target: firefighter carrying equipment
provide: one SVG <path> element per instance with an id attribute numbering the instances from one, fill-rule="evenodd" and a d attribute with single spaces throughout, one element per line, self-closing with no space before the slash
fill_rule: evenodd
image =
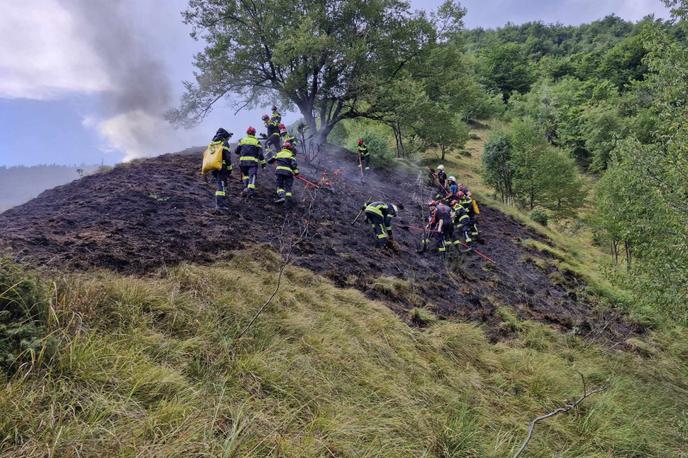
<path id="1" fill-rule="evenodd" d="M 286 146 L 291 148 L 291 144 L 287 143 L 283 149 L 279 151 L 276 155 L 270 158 L 268 162 L 276 164 L 275 172 L 276 176 L 276 191 L 278 198 L 275 203 L 280 203 L 288 201 L 292 198 L 292 191 L 294 176 L 299 175 L 298 165 L 293 151 Z"/>
<path id="2" fill-rule="evenodd" d="M 386 247 L 391 246 L 391 242 L 393 238 L 391 222 L 391 218 L 397 216 L 398 212 L 396 205 L 377 201 L 364 204 L 363 208 L 366 220 L 372 227 L 375 238 L 376 245 L 379 247 Z"/>
<path id="3" fill-rule="evenodd" d="M 461 196 L 462 192 L 459 193 L 460 198 L 459 203 L 466 211 L 470 218 L 471 236 L 479 236 L 479 230 L 477 224 L 477 216 L 480 210 L 476 202 L 472 199 L 470 195 L 466 193 Z"/>
<path id="4" fill-rule="evenodd" d="M 228 187 L 228 181 L 232 168 L 230 152 L 228 140 L 233 135 L 221 127 L 216 133 L 208 147 L 205 151 L 203 160 L 202 173 L 211 172 L 216 182 L 215 205 L 216 209 L 226 208 L 226 190 Z"/>
<path id="5" fill-rule="evenodd" d="M 227 132 L 224 128 L 219 128 L 213 138 L 212 141 L 203 153 L 203 160 L 201 173 L 204 175 L 209 172 L 224 169 L 229 169 L 231 172 L 231 162 L 229 154 L 229 145 L 228 140 L 234 134 Z"/>
<path id="6" fill-rule="evenodd" d="M 204 150 L 203 157 L 202 168 L 201 173 L 204 175 L 208 173 L 208 172 L 220 170 L 222 167 L 222 160 L 223 146 L 221 141 L 219 142 L 214 142 L 210 143 L 208 147 Z"/>
<path id="7" fill-rule="evenodd" d="M 243 194 L 253 195 L 256 187 L 256 179 L 258 166 L 265 167 L 266 163 L 264 156 L 263 149 L 258 139 L 253 135 L 247 135 L 240 140 L 238 145 L 235 150 L 235 154 L 239 155 L 239 163 L 242 176 L 242 182 L 244 187 Z"/>

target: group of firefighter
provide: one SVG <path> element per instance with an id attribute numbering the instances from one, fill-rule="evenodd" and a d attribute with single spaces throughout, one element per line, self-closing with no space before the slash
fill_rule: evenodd
<path id="1" fill-rule="evenodd" d="M 239 166 L 243 188 L 240 195 L 249 198 L 255 195 L 258 167 L 265 168 L 267 164 L 275 164 L 277 203 L 291 206 L 293 181 L 299 174 L 297 160 L 296 138 L 289 133 L 276 106 L 272 106 L 272 115 L 266 114 L 262 117 L 267 133 L 257 137 L 255 127 L 248 127 L 245 136 L 239 140 L 234 152 L 239 158 Z M 431 173 L 431 180 L 437 192 L 430 204 L 430 214 L 426 226 L 422 228 L 423 234 L 418 251 L 430 250 L 445 254 L 451 246 L 461 251 L 468 250 L 479 234 L 477 220 L 479 209 L 468 188 L 460 183 L 452 176 L 447 176 L 443 164 Z M 392 218 L 398 215 L 399 208 L 393 203 L 375 201 L 365 203 L 361 209 L 367 223 L 371 225 L 377 247 L 398 251 L 392 229 Z M 214 136 L 207 150 L 221 150 L 222 158 L 221 167 L 211 171 L 216 182 L 215 205 L 218 210 L 227 209 L 228 180 L 233 170 L 229 140 L 233 134 L 220 127 Z M 361 175 L 368 175 L 370 168 L 370 153 L 363 139 L 357 141 L 358 159 Z"/>
<path id="2" fill-rule="evenodd" d="M 234 152 L 239 158 L 239 166 L 243 188 L 240 195 L 248 198 L 253 197 L 256 191 L 256 183 L 259 167 L 265 168 L 267 164 L 275 164 L 276 187 L 277 198 L 275 202 L 290 204 L 293 195 L 292 190 L 294 178 L 299 175 L 298 165 L 295 157 L 297 152 L 296 145 L 297 141 L 295 137 L 290 134 L 281 119 L 281 115 L 276 106 L 272 106 L 272 115 L 265 114 L 261 117 L 268 134 L 259 139 L 256 135 L 256 129 L 251 126 L 247 128 L 245 136 L 239 140 Z M 218 210 L 227 208 L 227 197 L 228 181 L 233 168 L 231 160 L 231 152 L 229 140 L 233 134 L 220 127 L 209 145 L 209 150 L 222 146 L 222 165 L 220 169 L 212 171 L 212 175 L 216 182 L 215 205 Z"/>
<path id="3" fill-rule="evenodd" d="M 436 172 L 431 173 L 431 179 L 437 190 L 433 200 L 429 203 L 430 213 L 425 227 L 421 228 L 423 234 L 418 247 L 419 253 L 428 250 L 446 254 L 452 248 L 462 252 L 470 251 L 473 244 L 479 236 L 477 217 L 480 212 L 478 205 L 467 186 L 458 183 L 455 177 L 447 176 L 443 165 L 438 165 Z M 366 220 L 372 227 L 377 247 L 388 248 L 394 251 L 398 249 L 393 237 L 392 224 L 392 218 L 397 216 L 399 209 L 396 204 L 378 201 L 365 203 L 362 208 Z"/>
<path id="4" fill-rule="evenodd" d="M 265 168 L 267 164 L 275 164 L 277 203 L 291 206 L 293 195 L 292 191 L 294 179 L 299 173 L 296 157 L 297 151 L 297 139 L 289 133 L 276 106 L 273 106 L 271 115 L 265 114 L 261 118 L 266 129 L 267 133 L 257 137 L 255 128 L 251 126 L 246 130 L 246 135 L 240 139 L 234 151 L 239 157 L 239 166 L 243 188 L 240 195 L 248 198 L 253 197 L 256 191 L 256 183 L 259 167 Z M 208 150 L 222 149 L 222 158 L 221 167 L 211 172 L 217 186 L 215 194 L 215 206 L 217 210 L 227 209 L 227 197 L 228 181 L 232 171 L 231 152 L 229 141 L 233 134 L 220 127 L 208 147 Z M 363 140 L 359 138 L 358 143 L 359 164 L 362 174 L 368 173 L 370 166 L 370 155 Z"/>

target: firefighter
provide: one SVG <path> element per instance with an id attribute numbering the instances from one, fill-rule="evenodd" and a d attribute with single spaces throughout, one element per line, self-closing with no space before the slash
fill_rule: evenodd
<path id="1" fill-rule="evenodd" d="M 289 133 L 285 125 L 280 123 L 279 127 L 280 137 L 283 146 L 286 142 L 291 143 L 291 145 L 295 147 L 297 143 L 297 139 Z"/>
<path id="2" fill-rule="evenodd" d="M 456 195 L 459 190 L 459 185 L 457 182 L 456 178 L 453 176 L 449 176 L 447 179 L 446 183 L 448 187 L 448 191 L 451 195 L 452 197 L 456 196 Z"/>
<path id="3" fill-rule="evenodd" d="M 446 190 L 446 183 L 447 177 L 444 166 L 442 165 L 438 165 L 436 175 L 437 181 L 443 192 L 444 191 Z"/>
<path id="4" fill-rule="evenodd" d="M 280 143 L 280 139 L 279 122 L 275 123 L 268 114 L 264 114 L 261 119 L 262 119 L 267 130 L 267 134 L 266 147 L 270 147 L 275 153 L 279 151 L 281 147 Z"/>
<path id="5" fill-rule="evenodd" d="M 276 167 L 275 171 L 276 177 L 276 190 L 278 198 L 274 203 L 286 203 L 287 206 L 291 203 L 292 195 L 292 188 L 294 179 L 299 173 L 297 162 L 295 158 L 295 149 L 291 143 L 286 142 L 278 153 L 267 162 L 272 163 L 276 163 Z"/>
<path id="6" fill-rule="evenodd" d="M 213 138 L 209 146 L 211 149 L 220 144 L 222 145 L 222 165 L 221 169 L 212 171 L 212 175 L 216 182 L 217 188 L 215 194 L 215 209 L 223 209 L 227 208 L 226 203 L 226 193 L 228 186 L 228 180 L 232 170 L 229 140 L 233 134 L 228 132 L 224 128 L 219 128 Z"/>
<path id="7" fill-rule="evenodd" d="M 464 186 L 465 191 L 459 191 L 457 194 L 457 198 L 459 203 L 466 211 L 470 218 L 470 223 L 471 235 L 476 238 L 479 234 L 479 230 L 477 224 L 477 215 L 479 212 L 477 204 L 472 198 L 468 189 Z"/>
<path id="8" fill-rule="evenodd" d="M 442 253 L 446 252 L 447 245 L 453 242 L 454 229 L 451 218 L 451 210 L 449 206 L 437 201 L 432 201 L 430 205 L 432 209 L 427 228 L 434 233 L 434 243 L 431 249 Z"/>
<path id="9" fill-rule="evenodd" d="M 272 112 L 270 117 L 270 121 L 273 125 L 278 126 L 281 124 L 281 115 L 278 111 L 277 106 L 273 105 L 272 108 Z"/>
<path id="10" fill-rule="evenodd" d="M 239 162 L 242 178 L 242 182 L 244 187 L 242 191 L 242 196 L 252 197 L 255 193 L 257 172 L 259 164 L 263 168 L 267 165 L 264 156 L 263 149 L 259 141 L 256 137 L 256 129 L 253 127 L 249 127 L 246 132 L 248 134 L 240 140 L 235 150 L 235 154 L 239 155 Z"/>
<path id="11" fill-rule="evenodd" d="M 463 235 L 466 244 L 470 246 L 472 240 L 470 233 L 471 218 L 465 208 L 460 204 L 458 200 L 454 200 L 451 202 L 452 212 L 452 219 L 454 226 L 454 236 L 453 245 L 459 251 L 461 243 L 460 236 Z"/>
<path id="12" fill-rule="evenodd" d="M 364 142 L 363 138 L 359 138 L 357 144 L 358 157 L 359 161 L 359 166 L 361 169 L 362 174 L 367 174 L 370 169 L 370 154 L 367 147 Z"/>
<path id="13" fill-rule="evenodd" d="M 362 207 L 365 214 L 366 221 L 372 226 L 375 237 L 376 245 L 381 248 L 390 248 L 395 249 L 391 223 L 391 218 L 398 216 L 398 207 L 394 204 L 376 201 L 376 202 L 367 203 Z"/>

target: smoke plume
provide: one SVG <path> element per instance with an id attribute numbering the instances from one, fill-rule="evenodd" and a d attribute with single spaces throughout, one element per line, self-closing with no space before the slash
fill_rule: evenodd
<path id="1" fill-rule="evenodd" d="M 171 85 L 162 60 L 156 57 L 155 53 L 147 41 L 143 30 L 138 29 L 132 22 L 133 1 L 125 0 L 59 0 L 65 9 L 71 13 L 79 34 L 84 41 L 89 43 L 101 62 L 102 70 L 107 74 L 110 81 L 111 89 L 102 93 L 101 119 L 88 121 L 87 125 L 95 126 L 111 147 L 125 151 L 125 160 L 156 154 L 173 149 L 179 149 L 179 135 L 163 117 L 165 112 L 174 103 Z M 154 31 L 156 19 L 150 18 L 150 26 Z"/>

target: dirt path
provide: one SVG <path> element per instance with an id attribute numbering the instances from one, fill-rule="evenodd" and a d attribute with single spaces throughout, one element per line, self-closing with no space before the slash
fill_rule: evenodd
<path id="1" fill-rule="evenodd" d="M 586 286 L 574 276 L 561 274 L 564 281 L 552 283 L 550 273 L 532 261 L 543 254 L 523 247 L 518 241 L 529 238 L 542 240 L 542 236 L 492 208 L 483 207 L 481 226 L 486 242 L 479 249 L 496 261 L 495 265 L 473 254 L 463 256 L 453 268 L 433 254 L 415 254 L 416 233 L 409 227 L 422 225 L 420 202 L 428 200 L 432 190 L 419 185 L 417 176 L 399 172 L 374 175 L 364 187 L 359 182 L 354 160 L 343 151 L 332 149 L 319 166 L 339 175 L 332 181 L 336 193 L 319 191 L 312 207 L 308 237 L 296 250 L 296 264 L 322 274 L 339 285 L 359 288 L 371 297 L 387 301 L 400 315 L 415 306 L 428 306 L 441 318 L 468 319 L 488 323 L 491 335 L 497 338 L 504 333 L 496 308 L 509 304 L 520 317 L 548 322 L 560 330 L 578 330 L 583 333 L 618 340 L 640 330 L 615 313 L 597 314 L 579 293 Z M 93 175 L 48 191 L 28 203 L 0 214 L 0 247 L 20 261 L 43 267 L 82 270 L 105 268 L 121 272 L 143 274 L 162 266 L 188 261 L 204 263 L 229 256 L 229 252 L 258 243 L 279 244 L 278 236 L 286 218 L 285 232 L 295 234 L 303 228 L 310 192 L 297 182 L 294 195 L 303 202 L 289 213 L 274 205 L 274 175 L 270 166 L 259 173 L 258 195 L 249 201 L 239 198 L 240 186 L 236 170 L 230 185 L 230 210 L 223 215 L 212 212 L 214 188 L 199 176 L 200 152 L 193 154 L 171 154 L 118 166 L 108 173 Z M 395 235 L 403 250 L 396 256 L 375 249 L 366 223 L 349 224 L 368 197 L 403 203 L 404 209 L 395 223 Z M 322 171 L 301 163 L 302 174 L 318 181 Z M 391 287 L 372 286 L 378 277 L 396 277 Z"/>

